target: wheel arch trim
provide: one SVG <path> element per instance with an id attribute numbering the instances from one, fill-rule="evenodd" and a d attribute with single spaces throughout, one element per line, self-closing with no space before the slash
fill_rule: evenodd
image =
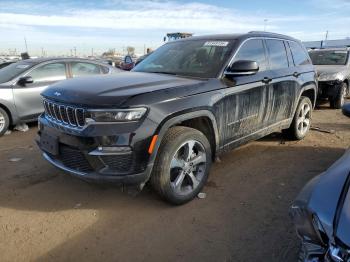
<path id="1" fill-rule="evenodd" d="M 313 107 L 315 107 L 317 98 L 317 85 L 313 84 L 315 83 L 310 83 L 308 84 L 307 84 L 301 88 L 299 94 L 297 98 L 298 98 L 296 102 L 297 102 L 296 105 L 294 112 L 296 110 L 298 103 L 299 102 L 302 95 L 305 91 L 312 90 L 314 91 L 314 101 L 312 101 L 313 105 Z"/>
<path id="2" fill-rule="evenodd" d="M 156 144 L 155 144 L 153 152 L 150 157 L 149 164 L 153 165 L 163 138 L 168 129 L 175 125 L 187 120 L 189 120 L 201 117 L 205 117 L 209 118 L 214 132 L 215 140 L 215 152 L 219 152 L 220 138 L 218 128 L 215 116 L 214 115 L 211 111 L 207 110 L 197 110 L 199 111 L 190 112 L 179 115 L 171 118 L 165 121 L 161 126 L 158 133 L 158 138 Z"/>

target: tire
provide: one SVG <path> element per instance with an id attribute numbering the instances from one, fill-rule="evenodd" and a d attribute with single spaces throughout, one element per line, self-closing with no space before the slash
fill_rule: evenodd
<path id="1" fill-rule="evenodd" d="M 0 137 L 4 135 L 7 130 L 8 130 L 10 123 L 9 117 L 7 113 L 4 109 L 0 108 Z"/>
<path id="2" fill-rule="evenodd" d="M 174 205 L 180 205 L 190 201 L 197 196 L 204 186 L 208 178 L 209 172 L 212 162 L 211 147 L 209 142 L 205 135 L 199 131 L 192 128 L 179 126 L 170 128 L 165 135 L 161 143 L 155 162 L 151 178 L 151 182 L 152 186 L 162 198 Z"/>
<path id="3" fill-rule="evenodd" d="M 305 247 L 302 243 L 299 250 L 298 261 L 299 262 L 303 262 L 307 261 L 307 253 L 305 249 Z"/>
<path id="4" fill-rule="evenodd" d="M 298 106 L 295 112 L 293 120 L 290 127 L 288 129 L 284 130 L 283 129 L 283 133 L 293 140 L 303 140 L 309 131 L 311 126 L 312 114 L 312 104 L 311 100 L 307 97 L 303 96 L 301 96 Z"/>
<path id="5" fill-rule="evenodd" d="M 338 92 L 336 96 L 334 98 L 330 98 L 330 107 L 334 109 L 341 109 L 345 102 L 345 98 L 347 97 L 348 87 L 347 83 L 343 82 L 341 87 L 340 87 Z"/>

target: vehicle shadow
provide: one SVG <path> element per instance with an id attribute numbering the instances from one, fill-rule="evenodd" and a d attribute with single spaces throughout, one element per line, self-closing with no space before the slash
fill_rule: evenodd
<path id="1" fill-rule="evenodd" d="M 16 250 L 14 241 L 7 242 L 7 259 L 12 260 L 19 260 L 27 258 L 38 261 L 75 261 L 79 260 L 96 261 L 194 261 L 254 261 L 257 257 L 262 261 L 296 261 L 298 242 L 291 222 L 288 215 L 288 207 L 306 182 L 327 168 L 344 153 L 344 149 L 300 146 L 267 146 L 260 142 L 255 142 L 221 156 L 221 162 L 213 165 L 208 185 L 204 190 L 207 194 L 206 199 L 197 199 L 185 205 L 175 207 L 162 202 L 148 186 L 136 197 L 129 196 L 118 188 L 92 185 L 73 178 L 53 169 L 46 169 L 46 164 L 41 164 L 43 172 L 49 170 L 51 179 L 26 187 L 15 195 L 10 195 L 0 199 L 2 223 L 11 224 L 14 220 L 19 229 L 16 234 L 20 237 L 31 240 L 23 245 L 22 253 Z M 25 230 L 29 223 L 31 227 L 28 232 L 39 230 L 40 234 L 30 234 Z M 10 218 L 3 220 L 4 216 L 13 216 L 18 213 L 22 219 Z"/>

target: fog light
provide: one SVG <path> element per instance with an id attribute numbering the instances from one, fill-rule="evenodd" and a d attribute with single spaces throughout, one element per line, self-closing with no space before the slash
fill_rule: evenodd
<path id="1" fill-rule="evenodd" d="M 89 151 L 89 155 L 99 156 L 100 155 L 111 155 L 126 154 L 131 152 L 131 148 L 127 146 L 113 146 L 109 147 L 99 146 L 94 150 L 90 152 Z"/>

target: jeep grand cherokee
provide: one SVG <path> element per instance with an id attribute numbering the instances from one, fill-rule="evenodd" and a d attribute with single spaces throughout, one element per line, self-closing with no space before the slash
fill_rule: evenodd
<path id="1" fill-rule="evenodd" d="M 44 100 L 45 113 L 39 117 L 39 134 L 38 143 L 46 159 L 55 166 L 83 179 L 99 181 L 112 181 L 123 184 L 138 185 L 141 189 L 148 180 L 162 197 L 173 204 L 182 204 L 194 198 L 202 189 L 207 180 L 212 160 L 221 153 L 254 139 L 260 138 L 273 132 L 282 130 L 294 139 L 303 139 L 310 128 L 312 112 L 315 101 L 317 88 L 315 71 L 307 52 L 298 40 L 278 34 L 258 32 L 251 32 L 246 34 L 218 35 L 196 37 L 170 42 L 159 48 L 134 68 L 132 72 L 121 73 L 117 75 L 68 80 L 54 85 L 42 93 Z"/>

